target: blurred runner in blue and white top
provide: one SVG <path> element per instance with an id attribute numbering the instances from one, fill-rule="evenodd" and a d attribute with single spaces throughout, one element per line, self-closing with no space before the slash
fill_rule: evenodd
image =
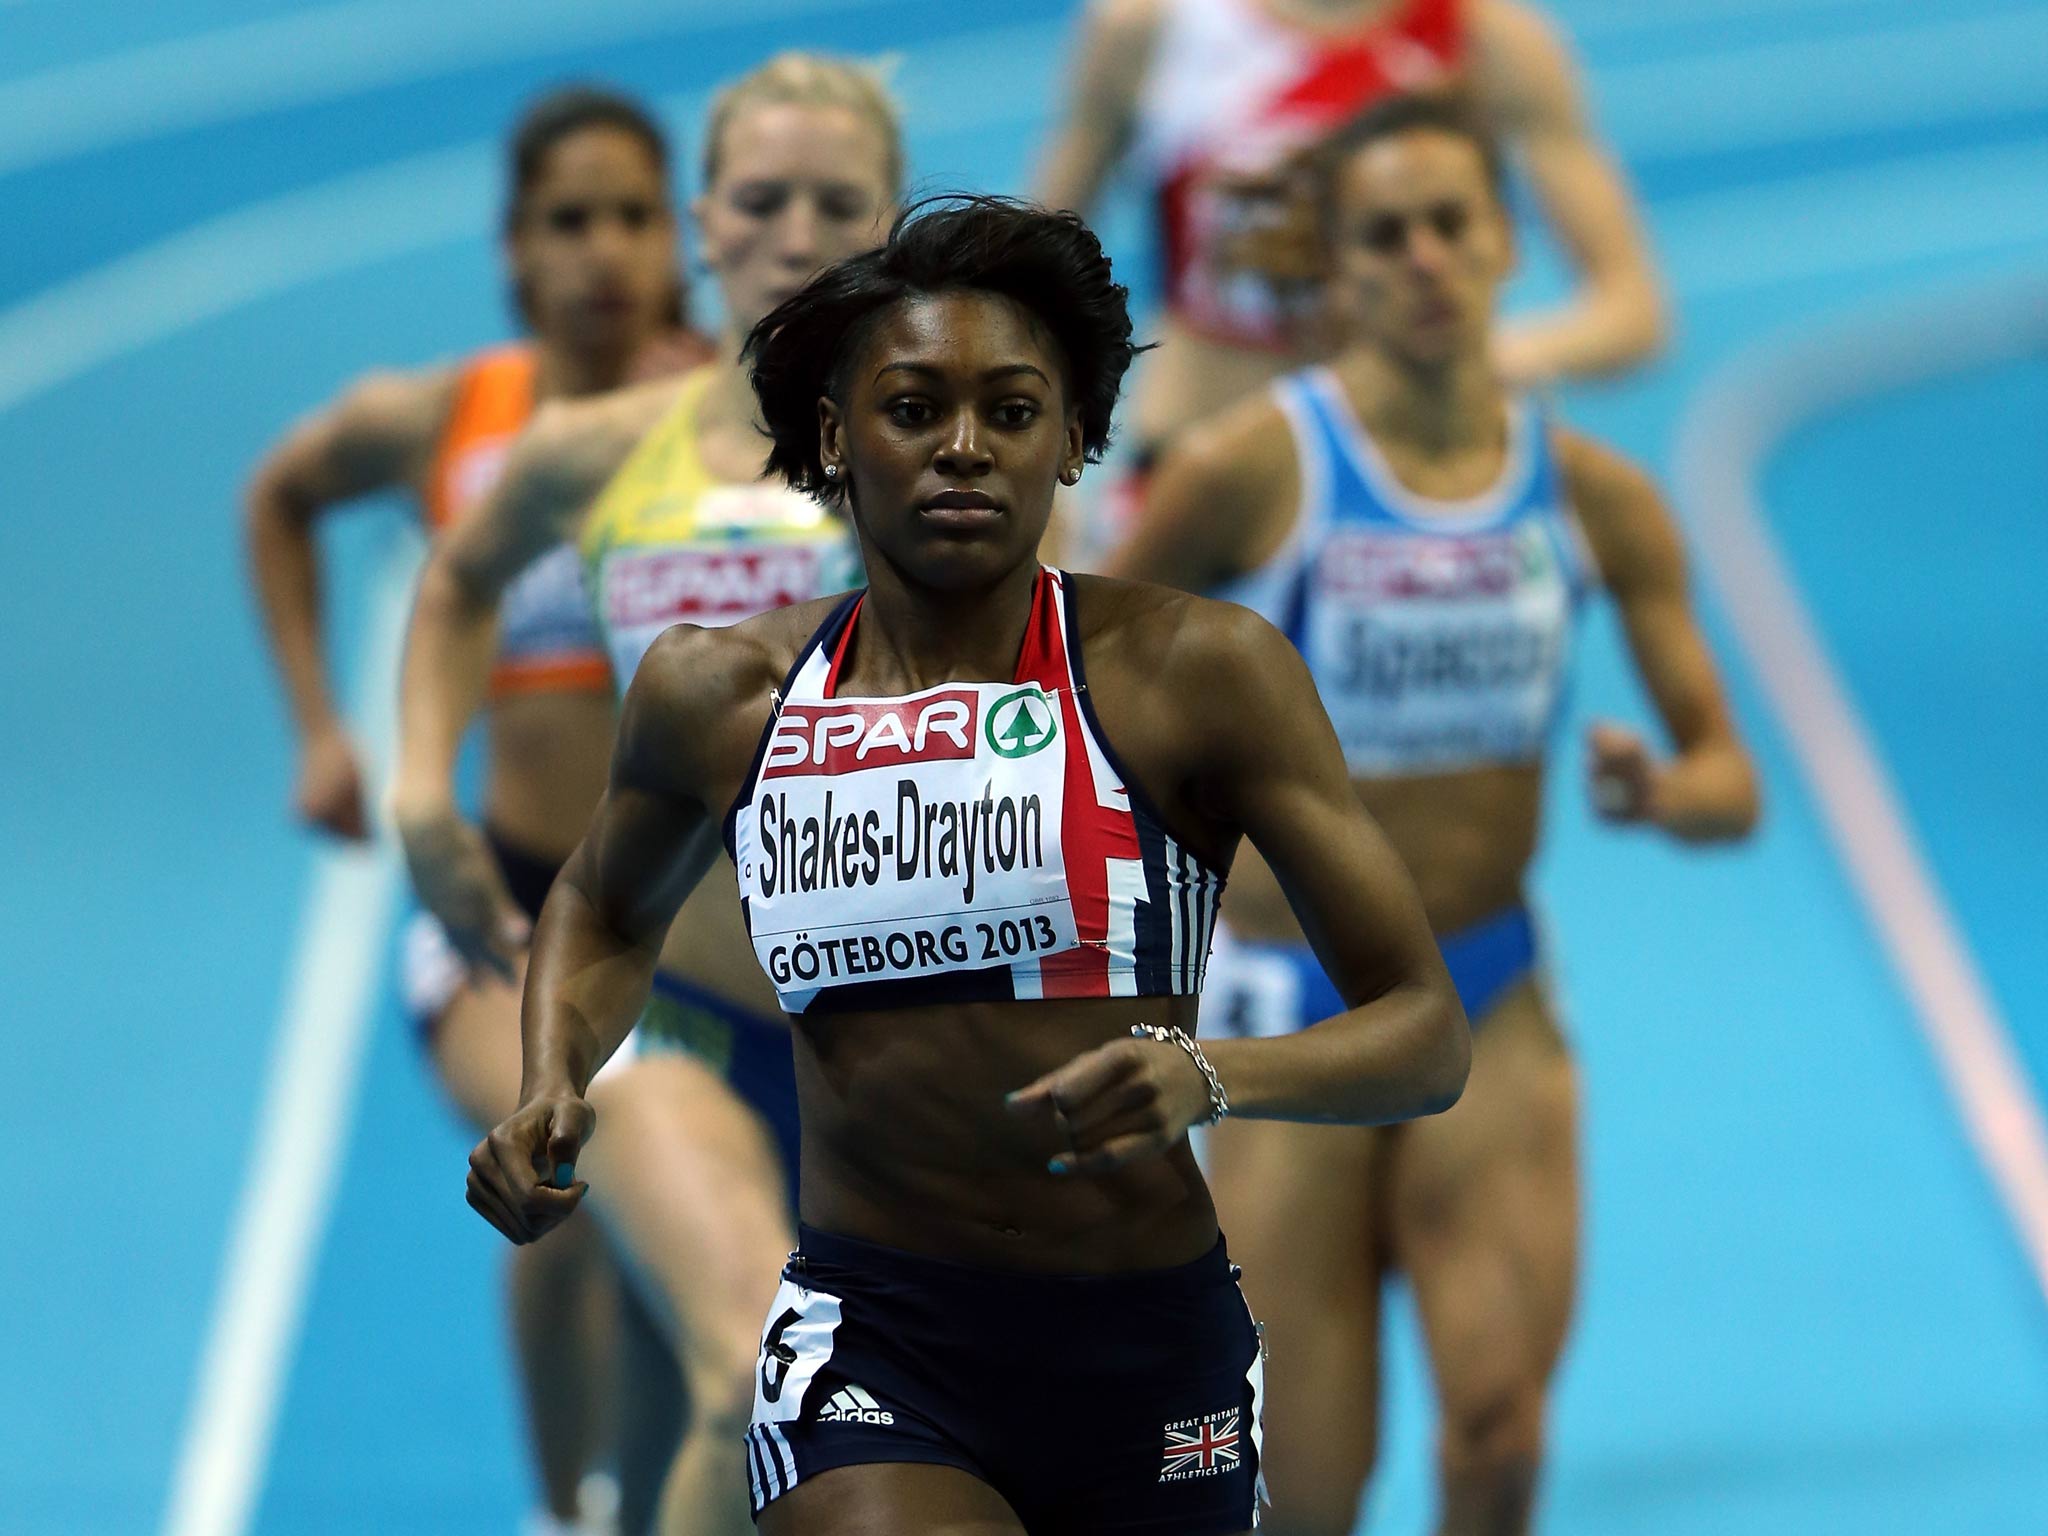
<path id="1" fill-rule="evenodd" d="M 1524 881 L 1537 847 L 1543 786 L 1581 610 L 1597 588 L 1615 600 L 1641 677 L 1677 749 L 1667 760 L 1621 726 L 1595 726 L 1587 746 L 1590 787 L 1602 815 L 1698 843 L 1743 836 L 1758 813 L 1754 778 L 1690 607 L 1680 538 L 1647 476 L 1603 447 L 1563 428 L 1499 377 L 1490 349 L 1496 299 L 1513 253 L 1497 153 L 1484 128 L 1455 100 L 1409 97 L 1378 106 L 1331 140 L 1313 182 L 1332 305 L 1346 314 L 1357 340 L 1327 366 L 1290 376 L 1193 433 L 1164 466 L 1118 572 L 1222 593 L 1259 609 L 1296 642 L 1331 716 L 1358 794 L 1409 865 L 1474 1029 L 1474 1068 L 1464 1100 L 1443 1117 L 1396 1128 L 1304 1136 L 1291 1125 L 1228 1123 L 1212 1142 L 1219 1201 L 1236 1241 L 1289 1283 L 1255 1299 L 1293 1370 L 1274 1377 L 1269 1475 L 1289 1532 L 1349 1532 L 1372 1460 L 1377 1318 L 1382 1276 L 1397 1265 L 1413 1283 L 1428 1338 L 1442 1410 L 1443 1530 L 1519 1534 L 1530 1518 L 1548 1378 L 1562 1345 L 1573 1294 L 1577 1197 L 1572 1068 L 1542 981 Z M 1228 1029 L 1259 1036 L 1300 1030 L 1341 1007 L 1277 881 L 1251 856 L 1240 858 L 1223 911 L 1237 944 L 1218 947 L 1205 1006 Z"/>

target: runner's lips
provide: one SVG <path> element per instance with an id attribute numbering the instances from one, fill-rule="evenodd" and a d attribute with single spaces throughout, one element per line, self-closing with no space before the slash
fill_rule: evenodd
<path id="1" fill-rule="evenodd" d="M 983 491 L 949 490 L 925 499 L 918 507 L 921 518 L 942 527 L 963 531 L 983 528 L 993 523 L 1005 513 L 1002 505 Z"/>
<path id="2" fill-rule="evenodd" d="M 1423 327 L 1434 329 L 1448 326 L 1459 320 L 1459 309 L 1455 303 L 1444 297 L 1423 300 L 1417 307 L 1416 318 Z"/>

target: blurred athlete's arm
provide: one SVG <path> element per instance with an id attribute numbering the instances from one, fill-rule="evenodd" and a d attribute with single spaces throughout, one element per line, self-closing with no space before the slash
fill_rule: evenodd
<path id="1" fill-rule="evenodd" d="M 1678 751 L 1660 763 L 1639 735 L 1615 724 L 1598 723 L 1588 732 L 1587 767 L 1595 808 L 1609 821 L 1652 824 L 1684 842 L 1708 842 L 1738 839 L 1754 827 L 1761 803 L 1754 767 L 1735 729 L 1715 664 L 1691 606 L 1683 541 L 1650 476 L 1611 451 L 1574 434 L 1559 434 L 1560 454 L 1570 495 L 1606 588 L 1617 604 L 1635 664 Z"/>
<path id="2" fill-rule="evenodd" d="M 527 930 L 478 829 L 462 818 L 455 801 L 454 776 L 463 736 L 485 699 L 496 645 L 498 605 L 507 586 L 533 561 L 576 534 L 588 504 L 674 397 L 672 377 L 590 399 L 546 403 L 514 442 L 497 483 L 432 552 L 422 576 L 406 646 L 401 698 L 401 735 L 394 810 L 416 891 L 469 963 L 509 975 Z"/>
<path id="3" fill-rule="evenodd" d="M 1087 214 L 1129 143 L 1160 23 L 1162 0 L 1093 0 L 1072 53 L 1071 86 L 1062 122 L 1047 148 L 1036 181 L 1036 199 L 1047 206 Z"/>
<path id="4" fill-rule="evenodd" d="M 599 395 L 543 403 L 508 451 L 500 476 L 476 509 L 477 520 L 493 519 L 502 526 L 545 527 L 558 530 L 557 539 L 572 537 L 585 510 L 675 400 L 680 375 L 671 374 Z"/>
<path id="5" fill-rule="evenodd" d="M 346 839 L 368 836 L 360 770 L 330 688 L 323 636 L 319 551 L 312 524 L 329 507 L 376 491 L 419 484 L 451 402 L 456 374 L 440 370 L 421 374 L 378 373 L 364 377 L 328 407 L 298 423 L 258 466 L 245 492 L 245 539 L 252 577 L 296 729 L 299 759 L 294 794 L 296 813 L 309 824 Z"/>
<path id="6" fill-rule="evenodd" d="M 1473 8 L 1474 87 L 1482 108 L 1530 179 L 1548 224 L 1579 271 L 1579 292 L 1562 308 L 1504 323 L 1496 348 L 1503 372 L 1516 383 L 1621 371 L 1646 359 L 1662 345 L 1666 331 L 1665 303 L 1652 254 L 1625 174 L 1593 131 L 1574 61 L 1552 24 L 1519 0 L 1482 0 Z"/>
<path id="7" fill-rule="evenodd" d="M 719 776 L 706 760 L 739 735 L 730 729 L 731 715 L 774 685 L 756 649 L 726 634 L 680 624 L 658 638 L 635 675 L 623 707 L 608 787 L 588 830 L 550 890 L 534 937 L 522 1009 L 523 1065 L 519 1108 L 478 1145 L 470 1160 L 468 1203 L 514 1242 L 530 1242 L 567 1217 L 585 1192 L 568 1177 L 596 1118 L 583 1096 L 593 1075 L 626 1038 L 646 1002 L 662 941 L 680 905 L 721 851 L 721 823 L 703 786 Z"/>
<path id="8" fill-rule="evenodd" d="M 1104 564 L 1104 574 L 1205 592 L 1254 568 L 1274 543 L 1273 528 L 1298 499 L 1298 473 L 1289 425 L 1272 401 L 1262 396 L 1227 408 L 1221 415 L 1184 433 L 1153 475 L 1129 536 Z"/>

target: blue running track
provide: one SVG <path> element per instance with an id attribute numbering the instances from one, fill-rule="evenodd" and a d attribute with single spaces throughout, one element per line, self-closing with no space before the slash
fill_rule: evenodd
<path id="1" fill-rule="evenodd" d="M 499 1248 L 459 1197 L 465 1143 L 411 1049 L 389 983 L 388 860 L 336 873 L 284 817 L 289 745 L 241 576 L 237 494 L 252 457 L 293 417 L 369 366 L 442 359 L 505 333 L 494 251 L 495 137 L 523 95 L 567 76 L 599 76 L 660 99 L 692 140 L 705 88 L 783 45 L 896 54 L 921 179 L 1019 189 L 1052 106 L 1072 0 L 969 6 L 932 0 L 435 0 L 0 0 L 0 655 L 0 936 L 14 1205 L 0 1271 L 0 1531 L 35 1536 L 133 1536 L 165 1530 L 175 1475 L 199 1416 L 201 1371 L 315 888 L 340 882 L 374 918 L 361 1048 L 327 1071 L 341 1117 L 335 1156 L 304 1175 L 312 1221 L 305 1273 L 284 1284 L 273 1434 L 229 1436 L 247 1459 L 248 1521 L 210 1536 L 513 1531 L 528 1502 L 497 1308 Z M 2048 1303 L 1848 866 L 1716 563 L 1702 597 L 1770 787 L 1767 828 L 1743 851 L 1699 856 L 1594 828 L 1570 772 L 1559 773 L 1542 880 L 1589 1092 L 1590 1230 L 1584 1303 L 1558 1403 L 1543 1530 L 1580 1536 L 1873 1536 L 2048 1531 Z M 2035 607 L 2048 574 L 2048 303 L 2016 311 L 2009 345 L 1947 355 L 1920 295 L 1965 303 L 2048 271 L 2048 0 L 1557 0 L 1650 213 L 1683 321 L 1673 354 L 1645 376 L 1566 399 L 1571 418 L 1666 471 L 1707 390 L 1771 401 L 1748 488 L 2038 1099 L 2048 1082 L 2048 940 L 2031 887 L 2048 863 L 2039 763 L 2048 748 L 2048 640 Z M 1396 1354 L 1387 1460 L 1363 1530 L 1420 1533 L 1428 1508 L 1425 1383 L 1412 1349 Z M 376 654 L 375 592 L 404 540 L 397 506 L 334 520 L 338 655 Z M 1919 365 L 1895 385 L 1772 373 L 1771 351 L 1823 326 L 1892 343 L 1910 322 Z M 1645 718 L 1608 622 L 1588 643 L 1575 712 Z M 1143 270 L 1141 223 L 1127 205 L 1104 221 L 1130 272 Z M 1530 249 L 1524 297 L 1555 291 L 1555 260 Z M 1688 521 L 1715 512 L 1679 487 Z"/>

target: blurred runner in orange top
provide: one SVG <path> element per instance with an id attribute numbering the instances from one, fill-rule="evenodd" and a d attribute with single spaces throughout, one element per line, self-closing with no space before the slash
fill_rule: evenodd
<path id="1" fill-rule="evenodd" d="M 309 825 L 352 841 L 370 835 L 364 776 L 332 696 L 322 635 L 317 519 L 332 507 L 393 488 L 412 491 L 435 531 L 456 523 L 494 480 L 507 446 L 543 399 L 589 394 L 704 359 L 710 344 L 686 327 L 664 134 L 632 101 L 578 88 L 550 95 L 529 108 L 510 140 L 504 249 L 516 309 L 530 336 L 447 366 L 367 375 L 289 432 L 259 466 L 246 496 L 252 572 L 299 739 L 294 808 Z M 564 547 L 526 572 L 505 612 L 492 684 L 485 810 L 497 862 L 530 918 L 603 791 L 614 712 L 610 673 L 590 616 L 574 550 Z M 578 1483 L 610 1451 L 606 1426 L 617 1392 L 592 1350 L 608 1346 L 614 1278 L 590 1228 L 549 1253 L 514 1261 L 514 1301 L 540 1475 L 552 1519 L 576 1517 Z M 446 1092 L 474 1125 L 493 1125 L 509 1106 L 517 1088 L 517 996 L 502 979 L 471 981 L 435 923 L 422 916 L 407 933 L 407 996 Z"/>

